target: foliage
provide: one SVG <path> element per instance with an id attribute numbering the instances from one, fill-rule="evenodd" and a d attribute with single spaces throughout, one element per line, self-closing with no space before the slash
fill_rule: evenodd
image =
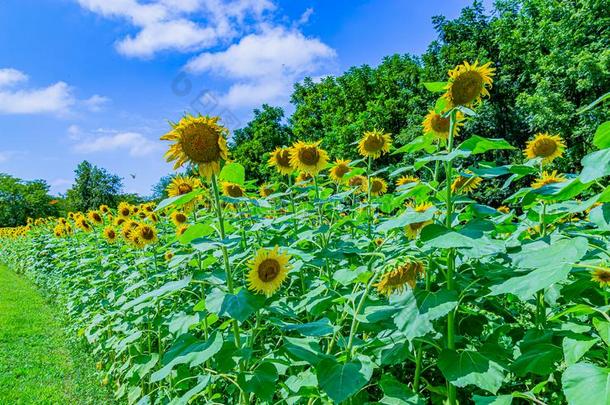
<path id="1" fill-rule="evenodd" d="M 53 197 L 49 195 L 49 187 L 44 180 L 24 181 L 16 178 L 9 175 L 0 173 L 0 227 L 12 227 L 26 224 L 27 218 L 42 218 L 56 215 L 58 211 Z"/>
<path id="2" fill-rule="evenodd" d="M 96 208 L 104 204 L 112 206 L 116 206 L 119 200 L 122 187 L 122 179 L 118 176 L 110 173 L 105 169 L 93 165 L 87 161 L 82 161 L 75 170 L 75 181 L 71 189 L 67 190 L 67 206 L 70 211 L 85 211 Z"/>

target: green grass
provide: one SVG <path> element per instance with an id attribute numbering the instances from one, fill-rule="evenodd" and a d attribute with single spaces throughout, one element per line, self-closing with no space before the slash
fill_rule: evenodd
<path id="1" fill-rule="evenodd" d="M 108 391 L 100 385 L 100 378 L 96 376 L 94 362 L 87 354 L 69 342 L 62 328 L 61 318 L 30 283 L 0 264 L 0 404 L 108 404 L 113 402 Z"/>

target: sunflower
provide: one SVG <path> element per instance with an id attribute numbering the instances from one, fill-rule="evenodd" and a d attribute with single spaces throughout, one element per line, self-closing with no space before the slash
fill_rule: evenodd
<path id="1" fill-rule="evenodd" d="M 90 232 L 92 229 L 91 225 L 89 223 L 85 218 L 81 216 L 82 217 L 77 218 L 76 221 L 76 226 L 80 229 L 85 232 Z"/>
<path id="2" fill-rule="evenodd" d="M 234 183 L 224 181 L 223 183 L 222 181 L 222 191 L 225 196 L 233 198 L 239 198 L 244 196 L 245 192 L 244 188 L 241 185 Z"/>
<path id="3" fill-rule="evenodd" d="M 396 186 L 398 187 L 403 186 L 407 184 L 415 183 L 419 183 L 420 179 L 416 177 L 406 175 L 408 176 L 403 176 L 399 178 L 396 182 Z"/>
<path id="4" fill-rule="evenodd" d="M 330 169 L 329 175 L 332 180 L 337 183 L 342 183 L 345 175 L 351 171 L 349 166 L 350 160 L 336 159 L 334 166 Z"/>
<path id="5" fill-rule="evenodd" d="M 507 206 L 501 206 L 497 208 L 497 211 L 502 212 L 500 213 L 506 214 L 510 213 L 510 208 Z"/>
<path id="6" fill-rule="evenodd" d="M 189 226 L 187 225 L 180 225 L 176 230 L 176 234 L 177 236 L 181 236 L 188 230 Z"/>
<path id="7" fill-rule="evenodd" d="M 291 174 L 295 170 L 291 164 L 291 148 L 285 148 L 277 147 L 271 154 L 268 164 L 276 168 L 276 169 L 280 174 L 287 175 Z"/>
<path id="8" fill-rule="evenodd" d="M 139 224 L 137 228 L 135 228 L 135 237 L 131 240 L 136 239 L 134 242 L 138 241 L 142 243 L 138 247 L 143 247 L 144 245 L 156 243 L 158 239 L 157 237 L 157 233 L 156 229 L 152 226 L 145 224 Z"/>
<path id="9" fill-rule="evenodd" d="M 292 167 L 308 174 L 315 175 L 325 168 L 328 162 L 328 156 L 327 152 L 319 147 L 320 142 L 307 143 L 299 141 L 292 146 L 290 154 L 290 163 Z"/>
<path id="10" fill-rule="evenodd" d="M 114 222 L 114 225 L 117 226 L 121 226 L 125 223 L 126 219 L 123 217 L 117 217 Z"/>
<path id="11" fill-rule="evenodd" d="M 564 151 L 566 146 L 560 135 L 551 135 L 547 133 L 537 133 L 533 140 L 528 141 L 526 148 L 523 152 L 527 159 L 542 158 L 542 163 L 544 164 L 552 162 L 555 158 L 562 157 Z"/>
<path id="12" fill-rule="evenodd" d="M 296 184 L 300 183 L 304 183 L 308 182 L 313 179 L 312 175 L 306 172 L 300 172 L 295 181 Z"/>
<path id="13" fill-rule="evenodd" d="M 118 210 L 118 214 L 124 218 L 126 218 L 130 216 L 132 212 L 132 208 L 129 204 L 125 202 L 121 202 L 118 207 L 117 210 Z"/>
<path id="14" fill-rule="evenodd" d="M 474 175 L 469 176 L 465 176 L 459 175 L 453 182 L 451 185 L 451 190 L 453 193 L 464 192 L 466 193 L 477 189 L 482 180 L 481 178 Z M 472 174 L 471 170 L 467 170 L 463 173 Z"/>
<path id="15" fill-rule="evenodd" d="M 597 267 L 592 273 L 592 275 L 591 280 L 596 282 L 599 283 L 601 287 L 608 286 L 610 286 L 610 268 L 604 267 Z"/>
<path id="16" fill-rule="evenodd" d="M 65 236 L 65 230 L 64 225 L 61 224 L 57 224 L 54 228 L 54 235 L 59 238 Z"/>
<path id="17" fill-rule="evenodd" d="M 423 263 L 418 261 L 407 261 L 394 269 L 384 274 L 381 279 L 376 285 L 378 292 L 387 296 L 389 296 L 394 292 L 400 292 L 404 291 L 407 285 L 412 289 L 414 289 L 416 285 L 417 279 L 422 277 L 425 273 L 425 267 Z"/>
<path id="18" fill-rule="evenodd" d="M 103 231 L 103 235 L 105 239 L 106 239 L 108 243 L 115 243 L 118 237 L 118 236 L 116 232 L 112 227 L 108 226 Z"/>
<path id="19" fill-rule="evenodd" d="M 167 261 L 171 260 L 174 256 L 174 255 L 171 251 L 167 251 L 164 255 L 165 260 Z"/>
<path id="20" fill-rule="evenodd" d="M 466 60 L 463 64 L 459 65 L 454 69 L 448 72 L 449 78 L 446 94 L 443 97 L 449 101 L 450 107 L 460 106 L 471 106 L 479 103 L 484 96 L 489 96 L 488 88 L 491 88 L 495 69 L 490 67 L 491 62 L 479 66 L 477 61 L 471 65 Z"/>
<path id="21" fill-rule="evenodd" d="M 379 196 L 386 193 L 387 191 L 387 184 L 384 179 L 378 177 L 374 177 L 370 179 L 370 191 L 372 196 Z"/>
<path id="22" fill-rule="evenodd" d="M 290 267 L 289 262 L 290 256 L 279 253 L 279 248 L 276 246 L 273 250 L 261 248 L 257 251 L 256 255 L 249 263 L 250 270 L 247 276 L 250 290 L 270 296 L 279 289 L 281 285 L 287 277 L 287 274 Z"/>
<path id="23" fill-rule="evenodd" d="M 197 165 L 200 175 L 208 179 L 219 173 L 221 160 L 228 160 L 228 151 L 226 141 L 228 129 L 218 124 L 220 117 L 194 116 L 188 114 L 176 124 L 172 124 L 172 130 L 161 137 L 161 140 L 174 141 L 165 155 L 168 162 L 175 161 L 174 170 L 188 162 Z"/>
<path id="24" fill-rule="evenodd" d="M 178 211 L 175 211 L 171 213 L 171 221 L 177 226 L 179 226 L 187 222 L 188 219 L 186 214 L 182 212 Z"/>
<path id="25" fill-rule="evenodd" d="M 110 213 L 110 208 L 106 205 L 102 205 L 99 207 L 99 211 L 104 214 L 106 214 Z"/>
<path id="26" fill-rule="evenodd" d="M 551 172 L 543 171 L 541 177 L 537 178 L 531 185 L 532 188 L 537 189 L 547 185 L 563 182 L 567 180 L 563 175 L 559 174 L 554 170 Z"/>
<path id="27" fill-rule="evenodd" d="M 358 148 L 359 153 L 364 157 L 370 157 L 374 159 L 378 158 L 384 153 L 388 153 L 392 143 L 391 138 L 391 134 L 376 130 L 365 132 L 359 143 Z"/>
<path id="28" fill-rule="evenodd" d="M 367 190 L 368 187 L 367 178 L 361 175 L 357 175 L 350 177 L 348 183 L 350 187 L 357 187 L 362 191 Z"/>
<path id="29" fill-rule="evenodd" d="M 416 239 L 423 228 L 432 223 L 432 220 L 429 220 L 421 222 L 417 222 L 406 225 L 405 230 L 406 236 L 410 239 Z M 422 213 L 434 206 L 430 203 L 422 203 L 416 206 L 410 205 L 410 206 L 415 212 Z"/>
<path id="30" fill-rule="evenodd" d="M 424 133 L 431 133 L 435 138 L 444 140 L 448 139 L 450 128 L 450 116 L 445 117 L 441 114 L 438 113 L 431 109 L 422 122 Z M 462 112 L 457 112 L 456 117 L 456 121 L 454 131 L 454 135 L 458 134 L 460 126 L 463 126 L 464 116 Z"/>
<path id="31" fill-rule="evenodd" d="M 272 187 L 265 183 L 266 184 L 261 185 L 259 189 L 259 193 L 262 198 L 265 198 L 269 196 L 274 193 L 274 189 Z"/>
<path id="32" fill-rule="evenodd" d="M 201 181 L 195 177 L 178 175 L 172 179 L 166 190 L 169 197 L 174 197 L 190 193 L 190 192 L 201 187 Z M 146 210 L 146 207 L 143 208 Z"/>

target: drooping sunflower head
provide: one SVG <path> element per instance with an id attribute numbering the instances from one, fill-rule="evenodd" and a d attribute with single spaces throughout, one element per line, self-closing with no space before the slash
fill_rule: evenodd
<path id="1" fill-rule="evenodd" d="M 542 164 L 551 163 L 554 159 L 562 156 L 566 146 L 562 138 L 558 135 L 551 135 L 547 133 L 539 133 L 532 140 L 528 141 L 524 154 L 528 159 L 542 158 Z"/>
<path id="2" fill-rule="evenodd" d="M 538 189 L 547 185 L 564 182 L 567 180 L 563 175 L 559 174 L 554 170 L 551 172 L 543 171 L 540 177 L 535 180 L 531 185 L 531 188 Z"/>
<path id="3" fill-rule="evenodd" d="M 82 217 L 77 218 L 76 221 L 76 226 L 80 229 L 85 232 L 89 232 L 92 231 L 92 227 L 89 223 L 86 218 L 81 216 Z"/>
<path id="4" fill-rule="evenodd" d="M 115 243 L 118 237 L 117 233 L 116 232 L 113 227 L 107 226 L 103 231 L 103 235 L 107 242 L 113 244 L 111 243 Z"/>
<path id="5" fill-rule="evenodd" d="M 160 138 L 173 143 L 165 154 L 168 162 L 175 161 L 174 170 L 188 162 L 198 166 L 199 172 L 202 176 L 208 179 L 219 173 L 221 161 L 228 159 L 228 151 L 226 141 L 228 129 L 219 124 L 220 117 L 198 116 L 186 115 L 177 123 L 172 125 L 172 130 Z"/>
<path id="6" fill-rule="evenodd" d="M 465 174 L 470 175 L 468 176 L 459 175 L 455 179 L 451 185 L 451 189 L 453 193 L 467 193 L 473 191 L 478 188 L 483 179 L 475 175 L 469 170 L 465 170 Z"/>
<path id="7" fill-rule="evenodd" d="M 387 191 L 387 184 L 385 180 L 381 178 L 377 177 L 374 177 L 370 179 L 370 187 L 371 195 L 375 196 L 379 196 L 386 193 Z"/>
<path id="8" fill-rule="evenodd" d="M 312 175 L 306 172 L 300 172 L 296 178 L 295 183 L 297 184 L 302 183 L 306 183 L 312 180 L 313 179 Z"/>
<path id="9" fill-rule="evenodd" d="M 247 277 L 250 290 L 270 296 L 274 294 L 280 287 L 287 277 L 287 274 L 290 267 L 289 263 L 290 257 L 286 254 L 279 253 L 279 249 L 277 246 L 273 249 L 259 249 L 254 257 L 249 263 L 250 270 Z"/>
<path id="10" fill-rule="evenodd" d="M 421 278 L 425 273 L 425 267 L 422 262 L 409 260 L 383 275 L 380 280 L 376 285 L 377 289 L 379 293 L 388 296 L 395 292 L 399 293 L 405 290 L 408 285 L 412 289 L 414 289 L 416 285 L 417 279 Z"/>
<path id="11" fill-rule="evenodd" d="M 392 144 L 391 135 L 378 130 L 365 132 L 358 145 L 358 150 L 361 156 L 376 159 L 384 153 L 388 153 Z"/>
<path id="12" fill-rule="evenodd" d="M 450 116 L 445 117 L 441 114 L 438 113 L 431 109 L 422 122 L 424 133 L 431 133 L 435 138 L 444 140 L 448 139 L 450 130 Z M 455 124 L 454 135 L 457 135 L 460 127 L 464 125 L 464 116 L 461 112 L 457 112 L 456 117 L 457 121 Z"/>
<path id="13" fill-rule="evenodd" d="M 201 181 L 195 177 L 178 175 L 172 179 L 166 190 L 169 197 L 174 197 L 190 193 L 190 192 L 201 187 Z"/>
<path id="14" fill-rule="evenodd" d="M 396 186 L 399 187 L 403 186 L 407 184 L 417 183 L 421 182 L 419 178 L 414 176 L 410 176 L 406 175 L 399 178 L 396 182 Z"/>
<path id="15" fill-rule="evenodd" d="M 368 187 L 367 177 L 360 175 L 356 175 L 351 177 L 350 176 L 348 183 L 350 187 L 355 187 L 359 188 L 360 191 L 366 191 Z"/>
<path id="16" fill-rule="evenodd" d="M 417 222 L 406 225 L 405 231 L 407 238 L 412 239 L 416 239 L 419 235 L 422 229 L 433 222 L 432 220 L 425 220 L 427 221 Z M 433 207 L 432 203 L 422 203 L 417 205 L 409 204 L 409 205 L 415 212 L 422 213 Z"/>
<path id="17" fill-rule="evenodd" d="M 476 61 L 472 65 L 465 61 L 464 63 L 449 71 L 449 79 L 447 87 L 447 91 L 444 96 L 449 101 L 450 107 L 461 106 L 471 106 L 477 104 L 481 101 L 482 97 L 489 96 L 488 88 L 491 88 L 495 69 L 491 67 L 491 62 L 481 65 Z"/>
<path id="18" fill-rule="evenodd" d="M 290 154 L 290 162 L 291 166 L 301 171 L 313 175 L 315 175 L 325 168 L 328 162 L 328 156 L 327 152 L 319 147 L 320 142 L 307 143 L 299 141 L 292 146 Z"/>
<path id="19" fill-rule="evenodd" d="M 609 287 L 610 285 L 610 268 L 604 267 L 597 267 L 592 273 L 591 280 L 598 283 L 602 287 Z"/>
<path id="20" fill-rule="evenodd" d="M 259 189 L 259 195 L 263 198 L 265 198 L 269 196 L 274 193 L 274 189 L 269 185 L 265 183 L 266 184 L 262 184 Z"/>
<path id="21" fill-rule="evenodd" d="M 334 166 L 330 170 L 329 175 L 332 180 L 337 183 L 342 183 L 344 180 L 344 176 L 349 173 L 351 169 L 349 168 L 350 160 L 336 159 Z"/>
<path id="22" fill-rule="evenodd" d="M 99 212 L 95 211 L 89 211 L 87 215 L 87 216 L 93 223 L 97 224 L 101 224 L 103 223 L 103 219 Z"/>
<path id="23" fill-rule="evenodd" d="M 268 162 L 269 166 L 275 167 L 277 171 L 281 174 L 285 175 L 289 175 L 294 171 L 294 167 L 291 164 L 291 148 L 285 148 L 277 147 L 271 154 Z"/>
<path id="24" fill-rule="evenodd" d="M 171 219 L 173 223 L 177 226 L 179 226 L 187 222 L 188 219 L 186 214 L 182 212 L 178 211 L 175 211 L 171 213 Z"/>
<path id="25" fill-rule="evenodd" d="M 128 218 L 131 214 L 132 212 L 132 208 L 129 203 L 123 202 L 121 202 L 118 207 L 117 210 L 119 215 L 124 218 Z"/>
<path id="26" fill-rule="evenodd" d="M 233 198 L 239 198 L 244 196 L 245 192 L 244 188 L 241 185 L 234 183 L 224 181 L 223 183 L 222 181 L 222 191 L 225 196 Z"/>

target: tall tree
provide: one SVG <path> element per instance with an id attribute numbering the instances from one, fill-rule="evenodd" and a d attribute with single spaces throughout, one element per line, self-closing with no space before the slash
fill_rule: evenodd
<path id="1" fill-rule="evenodd" d="M 57 207 L 54 203 L 54 198 L 49 195 L 49 186 L 44 180 L 24 181 L 6 174 L 0 173 L 0 227 L 10 227 L 24 225 L 29 217 L 34 218 L 53 216 L 57 215 Z"/>
<path id="2" fill-rule="evenodd" d="M 122 179 L 118 176 L 110 173 L 105 169 L 93 165 L 87 161 L 83 161 L 77 167 L 75 171 L 75 182 L 71 189 L 67 190 L 67 205 L 70 210 L 75 211 L 86 211 L 92 209 L 97 209 L 100 205 L 105 204 L 112 206 L 116 206 L 119 201 L 122 188 Z"/>

